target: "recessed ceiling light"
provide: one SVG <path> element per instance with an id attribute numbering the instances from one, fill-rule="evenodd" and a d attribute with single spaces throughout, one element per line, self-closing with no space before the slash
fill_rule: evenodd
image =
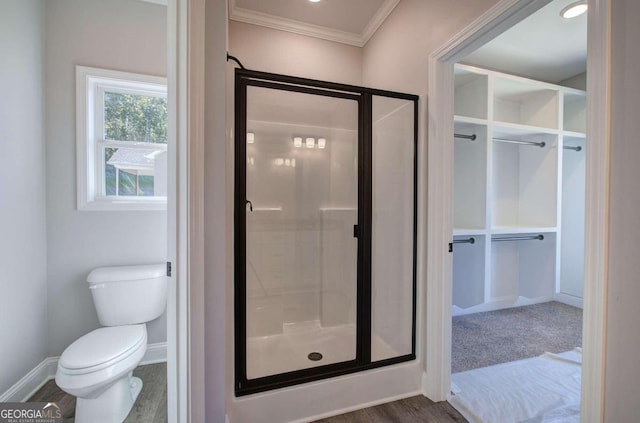
<path id="1" fill-rule="evenodd" d="M 560 14 L 562 17 L 567 19 L 574 18 L 581 15 L 587 11 L 588 6 L 586 1 L 582 0 L 570 4 L 561 10 Z"/>
<path id="2" fill-rule="evenodd" d="M 317 3 L 315 2 L 320 2 L 320 0 L 307 0 L 310 2 Z"/>

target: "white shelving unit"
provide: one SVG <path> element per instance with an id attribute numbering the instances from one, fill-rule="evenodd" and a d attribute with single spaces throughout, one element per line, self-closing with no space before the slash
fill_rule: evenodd
<path id="1" fill-rule="evenodd" d="M 586 114 L 586 92 L 578 90 L 464 65 L 457 65 L 455 69 L 455 134 L 463 136 L 454 139 L 454 242 L 453 295 L 453 314 L 458 315 L 556 300 L 578 306 L 582 305 L 582 275 L 584 243 L 584 181 Z M 500 241 L 505 238 L 519 238 L 517 240 Z M 472 237 L 474 242 L 461 242 Z"/>

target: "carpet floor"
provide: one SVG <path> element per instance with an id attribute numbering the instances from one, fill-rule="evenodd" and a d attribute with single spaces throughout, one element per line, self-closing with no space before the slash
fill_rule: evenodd
<path id="1" fill-rule="evenodd" d="M 561 353 L 582 345 L 582 309 L 555 302 L 548 302 L 534 305 L 453 317 L 452 336 L 452 373 L 538 356 L 546 352 Z"/>

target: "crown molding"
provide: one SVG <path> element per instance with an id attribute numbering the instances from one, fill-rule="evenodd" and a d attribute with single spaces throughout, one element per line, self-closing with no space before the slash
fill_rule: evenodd
<path id="1" fill-rule="evenodd" d="M 386 0 L 381 6 L 365 28 L 361 36 L 363 40 L 363 46 L 366 44 L 396 7 L 401 0 Z"/>
<path id="2" fill-rule="evenodd" d="M 373 35 L 401 0 L 386 0 L 378 10 L 362 33 L 354 33 L 312 24 L 238 7 L 235 0 L 229 0 L 230 4 L 229 11 L 229 19 L 235 21 L 257 25 L 265 27 L 341 43 L 358 47 L 363 47 Z"/>

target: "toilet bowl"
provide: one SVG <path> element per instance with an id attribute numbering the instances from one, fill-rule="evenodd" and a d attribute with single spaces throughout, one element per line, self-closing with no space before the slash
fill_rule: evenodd
<path id="1" fill-rule="evenodd" d="M 131 375 L 144 356 L 147 346 L 147 332 L 145 322 L 159 317 L 165 309 L 167 284 L 163 265 L 149 265 L 103 268 L 94 270 L 87 277 L 101 324 L 109 326 L 97 329 L 81 337 L 66 348 L 59 360 L 55 380 L 61 389 L 77 398 L 76 402 L 75 423 L 121 423 L 130 412 L 142 388 L 142 380 Z"/>

